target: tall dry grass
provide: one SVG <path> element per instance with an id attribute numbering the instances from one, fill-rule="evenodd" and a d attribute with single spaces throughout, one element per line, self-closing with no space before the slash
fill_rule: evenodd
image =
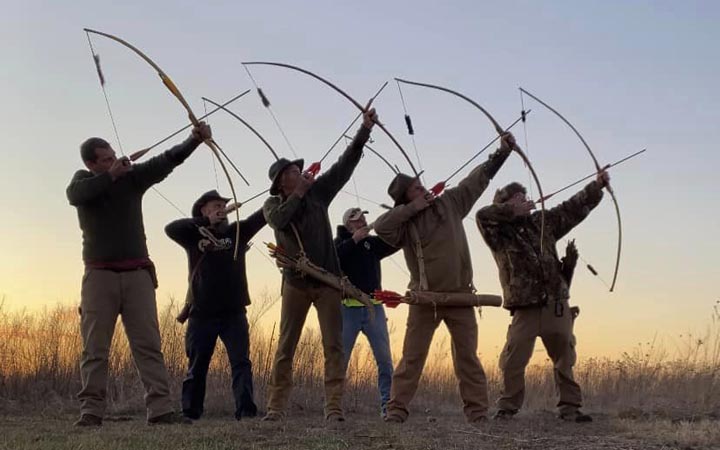
<path id="1" fill-rule="evenodd" d="M 655 342 L 640 346 L 616 359 L 604 358 L 584 359 L 576 367 L 576 377 L 583 388 L 587 409 L 631 416 L 658 414 L 673 417 L 720 415 L 720 302 L 714 307 L 707 329 L 698 335 L 686 335 L 673 351 Z M 59 306 L 31 314 L 25 311 L 9 312 L 0 301 L 0 413 L 41 409 L 60 412 L 77 410 L 75 395 L 79 389 L 79 357 L 81 349 L 78 312 L 74 308 Z M 459 410 L 457 383 L 449 356 L 449 341 L 438 338 L 435 343 L 413 406 L 416 411 L 430 410 L 434 413 Z M 294 366 L 295 387 L 290 407 L 297 411 L 318 411 L 322 406 L 323 356 L 319 333 L 314 329 L 306 329 L 297 350 Z M 111 348 L 108 396 L 110 411 L 120 413 L 142 410 L 142 391 L 120 321 Z M 258 298 L 248 312 L 251 334 L 251 356 L 254 366 L 256 397 L 259 405 L 263 405 L 277 339 L 276 327 L 258 327 L 259 320 L 278 299 L 274 294 L 266 293 Z M 353 353 L 348 371 L 346 406 L 350 411 L 373 412 L 377 410 L 376 368 L 369 347 L 361 341 Z M 165 358 L 177 398 L 187 363 L 184 351 L 184 329 L 174 321 L 179 304 L 171 302 L 159 315 Z M 224 413 L 232 410 L 229 369 L 224 347 L 218 344 L 208 380 L 207 411 Z M 527 373 L 527 407 L 534 409 L 553 409 L 556 401 L 552 369 L 548 363 L 529 366 Z M 491 400 L 498 397 L 501 375 L 496 367 L 487 366 Z"/>

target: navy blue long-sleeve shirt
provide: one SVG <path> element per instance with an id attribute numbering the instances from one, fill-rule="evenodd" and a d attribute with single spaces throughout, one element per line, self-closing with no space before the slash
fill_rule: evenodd
<path id="1" fill-rule="evenodd" d="M 347 276 L 351 283 L 367 294 L 372 295 L 374 291 L 381 288 L 381 267 L 380 260 L 400 250 L 391 246 L 378 237 L 374 236 L 369 236 L 357 243 L 352 238 L 352 234 L 343 226 L 338 226 L 336 237 L 334 241 L 342 271 Z"/>

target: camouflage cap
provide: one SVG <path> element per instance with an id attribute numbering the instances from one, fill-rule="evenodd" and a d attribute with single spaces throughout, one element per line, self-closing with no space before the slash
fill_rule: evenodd
<path id="1" fill-rule="evenodd" d="M 497 190 L 495 194 L 493 199 L 493 203 L 498 204 L 507 202 L 511 198 L 517 193 L 521 193 L 526 194 L 527 192 L 526 188 L 518 182 L 513 182 Z"/>

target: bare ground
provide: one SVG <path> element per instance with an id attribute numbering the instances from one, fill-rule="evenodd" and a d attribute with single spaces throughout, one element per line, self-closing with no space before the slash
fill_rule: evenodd
<path id="1" fill-rule="evenodd" d="M 682 421 L 658 418 L 623 419 L 616 416 L 596 415 L 592 424 L 561 423 L 550 411 L 521 413 L 511 422 L 490 422 L 477 428 L 466 424 L 460 415 L 436 417 L 414 416 L 403 425 L 386 425 L 378 417 L 350 413 L 347 422 L 338 427 L 328 428 L 319 414 L 293 416 L 280 423 L 266 423 L 256 419 L 237 422 L 226 416 L 205 418 L 191 425 L 147 426 L 141 415 L 109 417 L 101 429 L 79 429 L 72 426 L 75 416 L 65 415 L 0 416 L 0 449 L 166 449 L 348 449 L 352 448 L 383 449 L 673 449 L 720 449 L 720 422 L 710 419 Z"/>

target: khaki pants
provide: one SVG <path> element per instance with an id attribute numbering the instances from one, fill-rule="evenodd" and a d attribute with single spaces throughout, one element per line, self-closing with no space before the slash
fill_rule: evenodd
<path id="1" fill-rule="evenodd" d="M 284 414 L 292 387 L 292 368 L 294 355 L 310 306 L 314 305 L 317 311 L 323 345 L 325 370 L 324 382 L 325 390 L 325 415 L 336 413 L 342 414 L 342 396 L 344 384 L 344 375 L 342 333 L 341 292 L 328 286 L 308 287 L 301 289 L 285 282 L 283 287 L 280 326 L 280 334 L 269 387 L 268 412 Z"/>
<path id="2" fill-rule="evenodd" d="M 416 392 L 424 365 L 426 361 L 434 332 L 440 322 L 444 321 L 451 335 L 452 358 L 456 375 L 459 381 L 459 391 L 464 405 L 463 410 L 469 422 L 479 420 L 487 415 L 488 403 L 487 384 L 485 374 L 477 356 L 478 328 L 473 307 L 439 307 L 410 305 L 402 357 L 393 375 L 390 401 L 388 405 L 388 417 L 394 416 L 404 421 L 409 415 L 408 405 Z"/>
<path id="3" fill-rule="evenodd" d="M 162 354 L 154 286 L 148 271 L 142 270 L 119 272 L 92 269 L 87 271 L 83 279 L 81 293 L 81 329 L 83 348 L 80 364 L 82 388 L 78 395 L 81 405 L 81 413 L 102 417 L 105 411 L 109 352 L 117 318 L 121 315 L 133 358 L 145 390 L 145 401 L 148 419 L 173 411 L 168 382 L 168 375 Z"/>
<path id="4" fill-rule="evenodd" d="M 499 364 L 503 374 L 504 387 L 497 404 L 500 409 L 516 411 L 522 407 L 525 391 L 525 369 L 532 355 L 536 338 L 540 337 L 554 366 L 554 379 L 560 398 L 558 406 L 562 414 L 572 412 L 581 407 L 582 399 L 580 386 L 573 379 L 573 367 L 576 361 L 575 340 L 573 333 L 573 318 L 567 300 L 559 302 L 562 316 L 556 316 L 556 303 L 552 302 L 545 306 L 516 310 L 507 334 L 507 341 L 500 357 Z"/>

